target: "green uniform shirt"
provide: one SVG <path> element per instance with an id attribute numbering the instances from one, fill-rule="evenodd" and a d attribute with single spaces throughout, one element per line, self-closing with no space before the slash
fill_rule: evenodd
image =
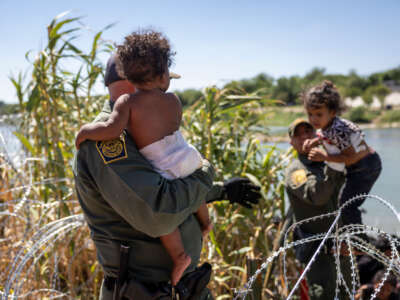
<path id="1" fill-rule="evenodd" d="M 202 237 L 199 223 L 193 215 L 203 201 L 220 198 L 223 192 L 222 185 L 213 184 L 214 170 L 208 162 L 204 161 L 203 167 L 187 177 L 170 181 L 164 178 L 155 171 L 150 164 L 139 152 L 133 140 L 128 134 L 124 134 L 119 140 L 101 142 L 87 141 L 81 144 L 80 150 L 76 154 L 74 164 L 74 172 L 77 195 L 91 232 L 91 236 L 96 246 L 98 259 L 103 268 L 106 275 L 116 277 L 119 265 L 119 246 L 121 242 L 128 243 L 131 247 L 129 266 L 129 275 L 143 282 L 160 282 L 169 280 L 172 262 L 160 241 L 158 237 L 172 232 L 179 227 L 184 247 L 187 254 L 191 256 L 192 262 L 186 272 L 191 271 L 197 266 L 202 246 Z M 95 121 L 105 121 L 111 113 L 111 103 L 107 102 Z"/>
<path id="2" fill-rule="evenodd" d="M 338 209 L 338 196 L 344 182 L 344 174 L 328 167 L 322 162 L 314 162 L 309 160 L 304 156 L 299 154 L 299 158 L 293 161 L 286 169 L 285 182 L 286 189 L 294 214 L 296 221 L 300 221 L 312 217 L 332 212 Z M 324 253 L 321 251 L 316 258 L 310 269 L 306 275 L 309 287 L 308 294 L 311 300 L 320 300 L 333 299 L 335 295 L 336 280 L 337 278 L 335 257 L 330 253 Z M 315 220 L 301 225 L 301 229 L 307 233 L 314 234 L 323 233 L 328 231 L 335 217 L 333 217 Z M 342 273 L 348 285 L 351 286 L 351 278 L 350 263 L 347 257 L 341 257 L 340 261 Z M 349 299 L 343 287 L 340 287 L 339 299 Z M 298 247 L 312 247 L 312 244 L 305 244 Z M 318 291 L 318 287 L 323 289 Z"/>
<path id="3" fill-rule="evenodd" d="M 285 185 L 291 206 L 292 206 L 296 221 L 300 221 L 304 219 L 332 212 L 338 209 L 338 196 L 345 179 L 343 172 L 336 171 L 328 167 L 322 162 L 315 162 L 308 160 L 305 156 L 299 155 L 299 158 L 293 161 L 286 169 L 285 181 Z M 313 234 L 327 232 L 334 218 L 326 218 L 301 225 L 304 231 Z"/>

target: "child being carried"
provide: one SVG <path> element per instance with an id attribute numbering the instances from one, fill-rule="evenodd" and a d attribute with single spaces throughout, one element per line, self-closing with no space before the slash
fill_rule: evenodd
<path id="1" fill-rule="evenodd" d="M 151 163 L 162 176 L 168 179 L 186 177 L 202 166 L 202 157 L 196 149 L 185 141 L 179 129 L 182 117 L 182 108 L 179 99 L 172 93 L 166 93 L 170 82 L 169 68 L 171 64 L 173 53 L 170 48 L 169 42 L 161 33 L 152 31 L 134 32 L 126 37 L 124 44 L 117 47 L 117 55 L 116 60 L 118 73 L 135 85 L 136 93 L 123 95 L 117 99 L 109 119 L 105 122 L 100 122 L 83 125 L 76 138 L 77 149 L 84 140 L 108 140 L 118 138 L 125 128 L 133 138 L 139 150 Z M 177 228 L 174 232 L 160 237 L 162 243 L 174 263 L 171 275 L 171 284 L 176 285 L 191 262 L 190 256 L 185 253 L 179 230 Z M 211 230 L 212 226 L 208 214 L 207 206 L 204 202 L 195 214 L 202 228 L 203 237 Z"/>
<path id="2" fill-rule="evenodd" d="M 308 115 L 309 121 L 317 131 L 318 138 L 306 140 L 303 147 L 309 152 L 309 159 L 316 161 L 325 161 L 330 167 L 339 171 L 346 171 L 346 183 L 340 199 L 340 205 L 346 204 L 342 213 L 342 221 L 343 225 L 356 224 L 362 224 L 361 212 L 359 208 L 365 200 L 364 196 L 355 201 L 348 203 L 347 202 L 356 196 L 369 193 L 380 174 L 382 169 L 381 160 L 378 154 L 366 144 L 364 134 L 358 126 L 350 121 L 339 117 L 343 106 L 339 92 L 332 82 L 326 80 L 321 84 L 313 87 L 303 94 L 303 102 Z M 324 149 L 314 147 L 322 143 Z"/>

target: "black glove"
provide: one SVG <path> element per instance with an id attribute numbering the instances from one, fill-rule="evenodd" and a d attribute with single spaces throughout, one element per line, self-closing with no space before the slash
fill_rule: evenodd
<path id="1" fill-rule="evenodd" d="M 247 208 L 252 208 L 252 204 L 258 204 L 259 200 L 261 197 L 260 191 L 260 187 L 255 185 L 247 178 L 234 177 L 224 182 L 224 196 L 223 194 L 224 199 L 228 199 L 232 203 L 237 203 Z"/>

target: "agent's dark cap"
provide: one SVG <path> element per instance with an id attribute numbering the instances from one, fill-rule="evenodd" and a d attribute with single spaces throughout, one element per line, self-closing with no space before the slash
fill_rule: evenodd
<path id="1" fill-rule="evenodd" d="M 309 127 L 313 128 L 311 124 L 306 120 L 301 118 L 299 118 L 295 120 L 289 125 L 288 131 L 289 137 L 292 138 L 294 134 L 297 127 L 302 124 L 308 125 Z"/>
<path id="2" fill-rule="evenodd" d="M 117 71 L 116 68 L 116 54 L 113 54 L 109 59 L 107 63 L 105 72 L 104 81 L 106 87 L 107 87 L 111 84 L 117 81 L 125 80 L 125 79 L 119 76 Z M 178 79 L 182 77 L 180 75 L 173 72 L 169 72 L 171 80 L 172 79 Z"/>
<path id="3" fill-rule="evenodd" d="M 116 54 L 113 54 L 109 59 L 107 63 L 105 72 L 104 81 L 106 87 L 107 87 L 114 82 L 118 81 L 125 80 L 125 79 L 119 76 L 117 71 L 116 68 Z"/>

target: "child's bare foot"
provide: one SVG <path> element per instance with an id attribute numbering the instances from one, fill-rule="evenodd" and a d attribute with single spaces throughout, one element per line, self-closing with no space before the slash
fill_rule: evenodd
<path id="1" fill-rule="evenodd" d="M 178 256 L 174 261 L 174 264 L 171 275 L 171 281 L 173 286 L 174 286 L 178 283 L 181 278 L 183 273 L 190 264 L 191 262 L 191 257 L 185 253 L 184 252 Z"/>
<path id="2" fill-rule="evenodd" d="M 207 224 L 202 226 L 202 233 L 204 239 L 209 233 L 212 229 L 213 228 L 213 224 L 210 222 Z"/>

